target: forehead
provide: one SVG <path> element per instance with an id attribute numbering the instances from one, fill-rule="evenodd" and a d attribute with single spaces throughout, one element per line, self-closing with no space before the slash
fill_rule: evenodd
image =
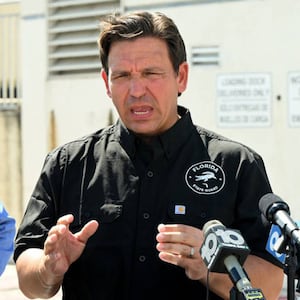
<path id="1" fill-rule="evenodd" d="M 123 40 L 114 42 L 111 47 L 109 52 L 108 59 L 108 63 L 110 67 L 111 67 L 117 64 L 125 63 L 135 63 L 145 61 L 164 61 L 169 58 L 167 44 L 164 40 L 154 37 L 143 37 L 139 38 L 136 38 L 132 40 Z"/>

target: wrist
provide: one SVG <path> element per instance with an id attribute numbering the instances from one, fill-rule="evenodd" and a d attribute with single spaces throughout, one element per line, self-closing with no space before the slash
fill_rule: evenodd
<path id="1" fill-rule="evenodd" d="M 56 291 L 60 288 L 62 282 L 62 278 L 58 278 L 54 276 L 53 275 L 51 279 L 49 276 L 49 272 L 48 272 L 45 267 L 41 267 L 41 266 L 37 268 L 36 274 L 38 281 L 43 289 L 49 293 L 53 293 L 51 292 Z"/>

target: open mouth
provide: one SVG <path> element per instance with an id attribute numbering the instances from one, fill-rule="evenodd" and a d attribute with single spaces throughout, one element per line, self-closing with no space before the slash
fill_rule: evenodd
<path id="1" fill-rule="evenodd" d="M 139 108 L 135 108 L 131 109 L 131 111 L 135 116 L 142 117 L 149 116 L 153 110 L 151 107 L 137 107 Z"/>

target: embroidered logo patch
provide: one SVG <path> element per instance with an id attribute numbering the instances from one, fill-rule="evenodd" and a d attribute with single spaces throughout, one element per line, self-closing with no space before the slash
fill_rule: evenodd
<path id="1" fill-rule="evenodd" d="M 187 171 L 185 177 L 186 182 L 189 187 L 195 192 L 199 194 L 214 194 L 220 191 L 224 187 L 225 181 L 225 175 L 223 170 L 220 166 L 213 162 L 209 161 L 204 161 L 195 164 L 190 167 Z"/>

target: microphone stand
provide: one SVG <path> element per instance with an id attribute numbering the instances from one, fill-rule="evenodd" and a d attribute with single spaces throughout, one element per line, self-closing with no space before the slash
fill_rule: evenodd
<path id="1" fill-rule="evenodd" d="M 295 286 L 296 272 L 298 263 L 297 256 L 297 248 L 295 244 L 290 241 L 287 246 L 286 248 L 287 250 L 285 264 L 285 272 L 287 276 L 287 300 L 295 300 Z"/>
<path id="2" fill-rule="evenodd" d="M 229 274 L 229 276 L 233 284 L 234 284 L 232 289 L 230 291 L 230 300 L 265 300 L 265 298 L 261 290 L 257 288 L 253 288 L 250 282 L 248 275 L 245 270 L 241 266 L 241 270 L 239 270 L 235 268 L 231 268 Z M 227 267 L 228 259 L 230 260 L 230 258 L 226 258 L 224 261 L 226 267 Z M 241 277 L 241 271 L 246 275 L 245 277 Z"/>
<path id="3" fill-rule="evenodd" d="M 295 277 L 298 281 L 297 280 L 296 292 L 299 293 L 300 293 L 300 279 L 299 281 L 300 276 L 300 248 L 298 245 L 297 249 L 297 253 L 296 254 L 297 258 L 297 262 L 296 275 Z"/>
<path id="4" fill-rule="evenodd" d="M 287 300 L 295 300 L 295 279 L 299 278 L 298 277 L 297 274 L 297 270 L 299 266 L 297 251 L 298 253 L 297 245 L 286 235 L 284 229 L 283 232 L 281 240 L 277 246 L 277 249 L 274 249 L 279 253 L 285 253 L 286 257 L 284 265 L 284 272 L 287 276 Z M 297 290 L 298 292 L 299 290 L 299 283 L 298 281 Z"/>

